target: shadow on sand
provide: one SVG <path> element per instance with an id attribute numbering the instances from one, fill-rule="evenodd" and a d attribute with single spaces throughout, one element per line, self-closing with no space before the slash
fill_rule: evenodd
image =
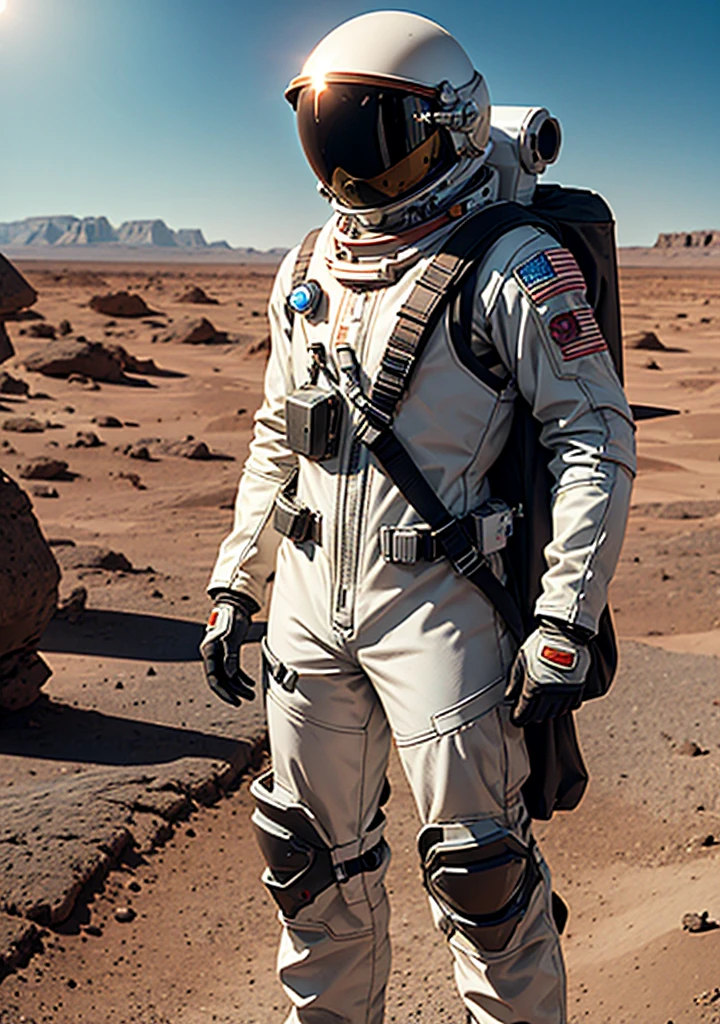
<path id="1" fill-rule="evenodd" d="M 237 750 L 237 741 L 201 731 L 140 721 L 94 710 L 77 708 L 54 702 L 42 696 L 31 708 L 3 716 L 0 722 L 0 755 L 12 755 L 68 762 L 121 766 L 146 765 L 169 763 L 187 756 L 230 761 Z"/>
<path id="2" fill-rule="evenodd" d="M 204 632 L 204 624 L 191 621 L 130 612 L 97 609 L 84 612 L 80 621 L 74 624 L 59 618 L 53 619 L 38 644 L 40 651 L 123 658 L 133 660 L 169 662 L 190 662 L 199 660 L 198 647 Z M 265 623 L 253 623 L 247 642 L 257 642 L 264 631 Z"/>

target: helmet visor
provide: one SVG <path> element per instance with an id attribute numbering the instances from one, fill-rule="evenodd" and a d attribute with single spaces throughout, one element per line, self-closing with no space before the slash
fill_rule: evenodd
<path id="1" fill-rule="evenodd" d="M 382 86 L 353 83 L 327 83 L 320 90 L 309 84 L 299 92 L 296 106 L 300 140 L 307 158 L 317 176 L 344 205 L 354 208 L 382 207 L 401 200 L 440 175 L 457 161 L 455 151 L 447 131 L 422 118 L 438 108 L 434 100 L 405 91 Z"/>

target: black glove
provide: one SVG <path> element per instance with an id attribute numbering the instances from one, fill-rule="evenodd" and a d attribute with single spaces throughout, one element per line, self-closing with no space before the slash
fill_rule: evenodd
<path id="1" fill-rule="evenodd" d="M 539 628 L 528 637 L 519 650 L 511 669 L 505 696 L 513 708 L 510 720 L 517 726 L 542 722 L 578 708 L 581 704 L 585 680 L 590 663 L 590 656 L 586 643 L 576 633 L 573 637 L 553 623 L 544 621 Z"/>
<path id="2" fill-rule="evenodd" d="M 247 636 L 251 623 L 251 616 L 260 609 L 257 603 L 247 596 L 229 591 L 219 591 L 214 594 L 215 603 L 207 624 L 205 635 L 199 647 L 208 684 L 215 694 L 224 701 L 236 707 L 241 705 L 241 699 L 255 700 L 254 680 L 240 668 L 240 649 Z"/>

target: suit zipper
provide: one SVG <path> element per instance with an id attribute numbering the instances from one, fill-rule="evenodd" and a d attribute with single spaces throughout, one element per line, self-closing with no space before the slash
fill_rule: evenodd
<path id="1" fill-rule="evenodd" d="M 333 627 L 341 630 L 345 633 L 351 633 L 354 627 L 354 612 L 359 554 L 359 546 L 363 523 L 368 460 L 366 450 L 356 435 L 355 428 L 350 419 L 349 424 L 349 442 L 346 446 L 338 481 L 338 490 L 335 545 L 336 557 L 336 577 L 333 604 Z M 351 305 L 349 318 L 339 326 L 337 340 L 350 345 L 360 361 L 373 305 L 369 292 L 358 292 Z"/>

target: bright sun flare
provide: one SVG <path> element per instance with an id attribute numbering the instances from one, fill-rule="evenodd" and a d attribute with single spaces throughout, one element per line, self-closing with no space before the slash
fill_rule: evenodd
<path id="1" fill-rule="evenodd" d="M 0 0 L 0 13 L 1 13 L 5 10 L 6 6 L 6 0 Z"/>

